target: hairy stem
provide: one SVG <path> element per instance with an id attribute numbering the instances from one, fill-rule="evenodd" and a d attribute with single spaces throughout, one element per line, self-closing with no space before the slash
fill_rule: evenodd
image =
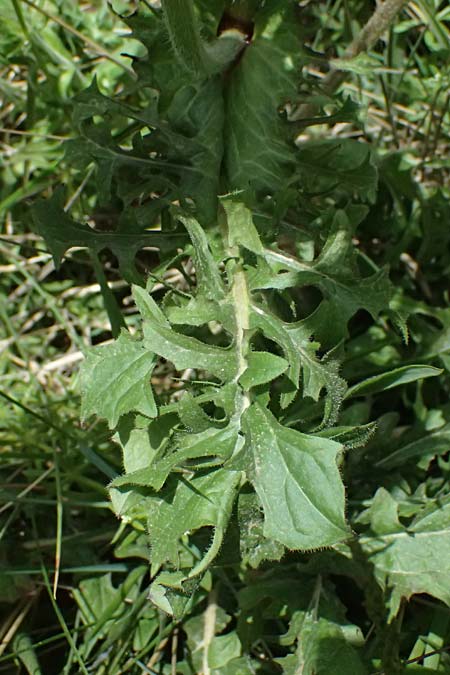
<path id="1" fill-rule="evenodd" d="M 172 46 L 179 61 L 185 68 L 195 74 L 200 75 L 206 73 L 206 64 L 207 58 L 200 34 L 200 29 L 194 11 L 192 0 L 162 0 L 162 5 L 167 28 Z"/>
<path id="2" fill-rule="evenodd" d="M 226 269 L 231 290 L 230 294 L 234 310 L 235 324 L 235 330 L 234 343 L 237 354 L 238 368 L 235 379 L 236 383 L 247 368 L 248 338 L 250 323 L 250 300 L 246 276 L 243 268 L 238 245 L 230 243 L 227 216 L 223 208 L 219 207 L 218 223 L 224 245 L 225 253 L 228 259 Z M 248 392 L 244 392 L 242 399 L 242 408 L 239 412 L 240 416 L 250 404 L 250 398 Z"/>
<path id="3" fill-rule="evenodd" d="M 203 42 L 194 9 L 192 0 L 161 0 L 166 24 L 173 49 L 180 64 L 193 74 L 199 76 L 206 76 L 221 72 L 233 62 L 239 53 L 245 46 L 245 36 L 238 31 L 232 31 L 224 34 L 209 44 Z"/>

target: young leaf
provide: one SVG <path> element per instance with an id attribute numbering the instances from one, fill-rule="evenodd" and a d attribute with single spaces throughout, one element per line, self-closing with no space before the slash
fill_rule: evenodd
<path id="1" fill-rule="evenodd" d="M 250 351 L 247 357 L 247 368 L 240 377 L 239 381 L 242 387 L 247 390 L 253 387 L 270 382 L 285 372 L 289 365 L 286 360 L 276 355 L 265 352 Z"/>
<path id="2" fill-rule="evenodd" d="M 188 232 L 194 248 L 194 259 L 197 282 L 197 293 L 211 300 L 218 301 L 224 297 L 224 289 L 218 268 L 209 248 L 209 244 L 205 232 L 198 222 L 194 218 L 186 216 L 182 214 L 176 214 L 177 219 L 181 221 L 186 228 Z"/>
<path id="3" fill-rule="evenodd" d="M 368 424 L 358 426 L 338 427 L 333 427 L 317 432 L 316 435 L 326 438 L 329 438 L 343 445 L 347 449 L 352 449 L 362 447 L 364 447 L 375 433 L 377 428 L 377 424 L 373 422 Z"/>
<path id="4" fill-rule="evenodd" d="M 253 222 L 251 211 L 242 202 L 237 199 L 238 195 L 224 195 L 220 201 L 225 211 L 226 217 L 228 237 L 228 245 L 231 247 L 238 246 L 242 246 L 250 251 L 259 254 L 263 254 L 263 247 L 256 228 Z"/>
<path id="5" fill-rule="evenodd" d="M 240 552 L 244 564 L 249 565 L 253 568 L 257 568 L 264 560 L 280 560 L 284 554 L 285 550 L 284 546 L 277 541 L 265 537 L 263 533 L 264 521 L 259 502 L 255 493 L 241 492 L 238 501 L 238 521 L 240 533 Z"/>
<path id="6" fill-rule="evenodd" d="M 170 329 L 170 324 L 162 311 L 148 291 L 142 288 L 141 286 L 133 285 L 132 290 L 133 298 L 140 313 L 143 320 L 152 320 Z"/>

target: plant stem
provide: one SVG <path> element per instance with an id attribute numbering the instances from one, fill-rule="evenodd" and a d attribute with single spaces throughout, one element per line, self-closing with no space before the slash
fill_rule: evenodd
<path id="1" fill-rule="evenodd" d="M 162 0 L 162 6 L 171 43 L 178 61 L 191 73 L 198 76 L 206 76 L 221 72 L 230 65 L 245 46 L 245 35 L 236 30 L 226 33 L 210 43 L 204 43 L 201 37 L 200 30 L 193 6 L 192 0 Z"/>
<path id="2" fill-rule="evenodd" d="M 237 18 L 241 20 L 251 20 L 255 14 L 255 13 L 261 4 L 261 0 L 229 0 L 226 4 L 226 11 L 229 15 Z"/>
<path id="3" fill-rule="evenodd" d="M 372 16 L 355 39 L 351 43 L 347 48 L 343 57 L 345 59 L 352 59 L 364 51 L 368 51 L 392 24 L 395 18 L 408 0 L 385 0 L 385 2 L 380 3 Z M 322 80 L 322 87 L 329 95 L 333 94 L 346 78 L 347 73 L 333 68 Z M 316 111 L 316 106 L 309 104 L 299 105 L 299 107 L 291 117 L 291 121 L 296 121 L 308 118 L 313 117 Z"/>
<path id="4" fill-rule="evenodd" d="M 214 638 L 216 629 L 217 599 L 217 593 L 215 588 L 209 594 L 207 607 L 204 615 L 203 638 L 203 648 L 202 669 L 203 675 L 210 675 L 210 669 L 208 659 L 208 653 L 211 643 Z"/>
<path id="5" fill-rule="evenodd" d="M 200 75 L 205 73 L 207 69 L 206 66 L 207 59 L 205 50 L 201 39 L 199 26 L 195 15 L 192 0 L 162 0 L 162 5 L 167 28 L 172 46 L 179 61 L 186 69 L 195 74 Z"/>
<path id="6" fill-rule="evenodd" d="M 240 377 L 247 368 L 248 364 L 247 358 L 248 346 L 248 335 L 250 324 L 250 300 L 246 276 L 243 268 L 238 245 L 230 244 L 227 216 L 222 207 L 220 207 L 219 214 L 219 226 L 221 231 L 228 262 L 226 267 L 231 289 L 231 297 L 234 309 L 235 323 L 235 347 L 237 354 L 238 368 L 235 380 L 237 383 Z M 250 398 L 248 392 L 244 392 L 242 399 L 242 407 L 239 414 L 241 415 L 250 404 Z"/>
<path id="7" fill-rule="evenodd" d="M 236 347 L 238 354 L 238 373 L 237 377 L 238 379 L 247 368 L 246 347 L 246 333 L 249 328 L 249 312 L 248 289 L 244 271 L 240 262 L 234 264 L 235 266 L 233 277 L 232 295 L 235 312 L 236 326 Z"/>
<path id="8" fill-rule="evenodd" d="M 359 34 L 352 42 L 346 51 L 346 57 L 351 58 L 362 52 L 370 49 L 377 41 L 390 27 L 399 12 L 408 0 L 387 0 L 379 4 L 376 10 L 372 16 Z"/>
<path id="9" fill-rule="evenodd" d="M 360 32 L 354 39 L 345 51 L 343 59 L 352 59 L 362 52 L 367 51 L 375 44 L 390 27 L 399 12 L 407 2 L 407 0 L 386 0 L 380 3 L 372 16 Z M 324 81 L 324 85 L 328 93 L 333 93 L 345 79 L 346 74 L 338 70 L 332 70 L 327 76 Z"/>

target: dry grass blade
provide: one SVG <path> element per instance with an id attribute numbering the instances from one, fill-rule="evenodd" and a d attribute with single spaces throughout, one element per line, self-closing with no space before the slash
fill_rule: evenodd
<path id="1" fill-rule="evenodd" d="M 38 593 L 36 595 L 22 603 L 12 611 L 11 615 L 5 620 L 4 624 L 0 628 L 0 657 L 8 647 L 11 641 L 26 617 L 35 602 L 38 598 Z"/>

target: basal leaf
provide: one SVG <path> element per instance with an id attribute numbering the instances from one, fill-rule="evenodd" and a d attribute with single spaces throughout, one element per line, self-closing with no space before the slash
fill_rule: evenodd
<path id="1" fill-rule="evenodd" d="M 353 646 L 347 639 L 345 633 L 341 627 L 323 617 L 314 620 L 311 615 L 307 615 L 304 620 L 298 637 L 299 645 L 296 655 L 282 660 L 284 665 L 283 672 L 287 675 L 295 675 L 299 673 L 306 675 L 327 675 L 331 672 L 335 675 L 367 675 L 367 671 Z"/>
<path id="2" fill-rule="evenodd" d="M 97 577 L 86 578 L 81 581 L 78 589 L 74 589 L 73 595 L 80 611 L 81 621 L 85 628 L 85 642 L 89 651 L 98 640 L 102 640 L 106 646 L 122 634 L 126 634 L 129 629 L 129 618 L 126 605 L 122 602 L 124 597 L 129 597 L 131 601 L 135 601 L 139 594 L 142 581 L 147 571 L 146 565 L 138 565 L 128 574 L 124 581 L 117 586 L 113 585 L 110 573 Z"/>
<path id="3" fill-rule="evenodd" d="M 231 661 L 241 655 L 241 646 L 239 638 L 236 631 L 227 632 L 224 636 L 224 631 L 231 619 L 219 605 L 215 609 L 214 617 L 208 617 L 203 613 L 197 616 L 193 616 L 184 623 L 184 629 L 188 637 L 188 643 L 192 652 L 193 664 L 196 672 L 201 672 L 206 663 L 212 673 L 221 672 L 227 672 L 226 666 Z M 209 643 L 205 644 L 204 636 L 205 624 L 209 620 L 214 620 L 214 635 Z"/>
<path id="4" fill-rule="evenodd" d="M 148 50 L 148 55 L 134 60 L 134 67 L 139 77 L 140 87 L 146 87 L 149 96 L 156 91 L 158 96 L 158 118 L 151 136 L 148 140 L 150 148 L 167 162 L 167 175 L 172 177 L 172 201 L 189 199 L 195 201 L 198 217 L 203 225 L 213 221 L 216 215 L 219 190 L 220 167 L 223 155 L 223 143 L 224 107 L 221 77 L 197 78 L 181 67 L 168 45 L 169 40 L 161 12 L 143 17 L 138 13 L 127 19 L 134 38 L 141 41 Z M 200 12 L 211 21 L 211 12 L 218 11 L 209 4 L 208 10 Z M 170 164 L 180 165 L 174 175 Z"/>
<path id="5" fill-rule="evenodd" d="M 346 524 L 344 514 L 345 498 L 344 489 L 336 463 L 337 455 L 342 447 L 335 442 L 306 435 L 280 425 L 270 412 L 254 404 L 245 412 L 245 425 L 250 461 L 250 478 L 265 510 L 264 535 L 292 549 L 311 549 L 332 545 L 349 537 L 350 533 Z"/>
<path id="6" fill-rule="evenodd" d="M 183 243 L 183 238 L 173 233 L 165 233 L 157 231 L 148 231 L 141 234 L 130 232 L 106 232 L 92 229 L 89 225 L 75 221 L 64 211 L 64 192 L 63 188 L 58 188 L 50 199 L 37 201 L 32 208 L 33 219 L 37 231 L 46 241 L 58 267 L 66 251 L 71 248 L 77 246 L 88 248 L 95 254 L 106 248 L 111 250 L 117 256 L 122 274 L 131 282 L 141 284 L 142 279 L 135 266 L 135 258 L 137 251 L 146 246 L 155 246 L 162 249 L 173 248 Z"/>
<path id="7" fill-rule="evenodd" d="M 355 197 L 371 203 L 375 202 L 377 183 L 377 170 L 371 159 L 371 154 L 369 146 L 350 139 L 329 139 L 303 142 L 298 147 L 298 168 L 304 190 L 313 194 L 321 194 L 336 191 L 346 194 L 350 198 Z"/>
<path id="8" fill-rule="evenodd" d="M 73 121 L 78 131 L 83 132 L 83 123 L 91 121 L 94 116 L 101 117 L 108 116 L 111 120 L 114 114 L 128 117 L 138 122 L 142 122 L 149 126 L 156 125 L 158 118 L 158 101 L 157 92 L 152 92 L 153 96 L 149 96 L 146 107 L 142 109 L 135 108 L 125 103 L 121 100 L 116 100 L 102 94 L 98 86 L 97 79 L 95 75 L 89 87 L 78 93 L 74 100 Z"/>
<path id="9" fill-rule="evenodd" d="M 203 82 L 195 82 L 180 89 L 173 98 L 167 114 L 168 122 L 177 133 L 185 135 L 189 140 L 189 153 L 183 152 L 182 160 L 188 161 L 193 170 L 186 170 L 181 175 L 179 192 L 181 198 L 192 198 L 196 204 L 199 218 L 205 226 L 216 217 L 220 182 L 220 170 L 223 154 L 223 135 L 218 131 L 223 129 L 224 121 L 224 105 L 222 95 L 222 82 L 220 76 L 214 76 Z"/>
<path id="10" fill-rule="evenodd" d="M 119 338 L 112 344 L 90 350 L 83 365 L 81 384 L 83 393 L 82 406 L 82 418 L 94 414 L 106 419 L 111 429 L 115 427 L 120 417 L 125 414 L 132 411 L 138 412 L 149 417 L 156 417 L 157 411 L 150 382 L 150 377 L 156 361 L 153 353 L 146 349 L 142 342 L 135 340 L 126 332 L 122 332 Z"/>
<path id="11" fill-rule="evenodd" d="M 12 647 L 18 659 L 22 664 L 26 672 L 30 675 L 42 675 L 42 673 L 32 639 L 29 634 L 21 631 L 17 631 L 12 641 Z"/>
<path id="12" fill-rule="evenodd" d="M 246 48 L 231 74 L 227 92 L 225 166 L 229 190 L 251 188 L 271 194 L 280 189 L 293 172 L 295 157 L 295 147 L 290 139 L 286 123 L 279 114 L 279 110 L 285 103 L 296 99 L 302 40 L 294 3 L 278 1 L 260 9 L 256 16 L 252 43 Z"/>
<path id="13" fill-rule="evenodd" d="M 121 198 L 128 207 L 151 183 L 153 190 L 152 204 L 154 215 L 174 201 L 194 200 L 202 223 L 212 219 L 216 214 L 220 167 L 223 151 L 223 139 L 218 130 L 223 128 L 224 109 L 220 76 L 201 79 L 191 76 L 178 66 L 176 59 L 168 57 L 166 46 L 165 28 L 161 17 L 147 15 L 146 26 L 133 16 L 128 21 L 134 30 L 134 37 L 144 43 L 151 51 L 145 79 L 141 78 L 141 96 L 146 104 L 140 109 L 103 95 L 99 91 L 95 80 L 88 89 L 80 93 L 75 100 L 74 121 L 82 138 L 69 142 L 67 157 L 81 167 L 93 161 L 97 164 L 97 183 L 103 201 L 107 202 L 117 183 Z M 124 150 L 111 132 L 112 121 L 121 120 L 122 128 L 128 118 L 137 122 L 138 132 L 126 134 L 131 138 L 132 150 Z M 143 66 L 143 59 L 134 63 Z M 167 70 L 167 79 L 162 75 Z"/>

